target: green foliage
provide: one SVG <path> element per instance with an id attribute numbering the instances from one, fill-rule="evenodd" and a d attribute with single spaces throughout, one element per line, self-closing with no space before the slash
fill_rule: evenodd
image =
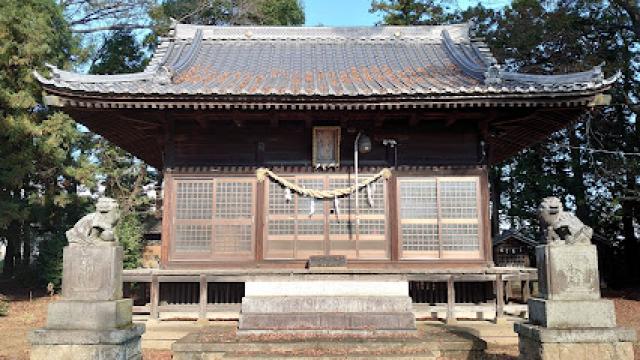
<path id="1" fill-rule="evenodd" d="M 166 0 L 150 11 L 150 16 L 155 23 L 153 35 L 147 41 L 154 41 L 156 36 L 166 34 L 171 26 L 171 18 L 183 23 L 206 25 L 300 25 L 304 24 L 305 19 L 303 6 L 300 0 Z"/>
<path id="2" fill-rule="evenodd" d="M 36 271 L 39 277 L 39 283 L 44 286 L 49 283 L 53 283 L 55 288 L 60 288 L 61 284 L 63 264 L 62 265 L 63 255 L 63 249 L 67 244 L 67 239 L 62 233 L 40 242 L 39 247 L 39 254 L 36 260 Z"/>
<path id="3" fill-rule="evenodd" d="M 106 38 L 103 45 L 96 54 L 95 59 L 90 68 L 89 73 L 94 74 L 110 74 L 133 73 L 142 71 L 148 61 L 148 59 L 142 50 L 142 46 L 136 40 L 132 32 L 118 31 Z"/>
<path id="4" fill-rule="evenodd" d="M 259 15 L 256 20 L 256 24 L 263 25 L 281 26 L 300 25 L 305 23 L 305 16 L 304 9 L 299 0 L 262 0 L 258 6 L 258 13 Z"/>
<path id="5" fill-rule="evenodd" d="M 383 17 L 383 23 L 387 25 L 423 25 L 438 24 L 445 21 L 445 14 L 442 1 L 432 0 L 373 0 L 369 12 L 374 13 L 382 13 Z"/>
<path id="6" fill-rule="evenodd" d="M 78 151 L 81 137 L 72 120 L 62 113 L 50 113 L 42 104 L 41 91 L 32 74 L 35 69 L 46 74 L 45 62 L 64 68 L 77 49 L 77 41 L 72 35 L 62 14 L 62 7 L 51 0 L 0 1 L 0 158 L 2 162 L 0 169 L 0 238 L 8 239 L 4 271 L 11 274 L 19 268 L 22 275 L 29 269 L 29 256 L 34 236 L 65 226 L 69 217 L 61 210 L 71 203 L 77 182 L 73 175 L 77 157 L 72 156 L 73 151 Z M 22 257 L 16 250 L 22 247 L 24 251 Z"/>
<path id="7" fill-rule="evenodd" d="M 138 214 L 134 213 L 128 213 L 121 218 L 116 228 L 116 235 L 120 244 L 123 248 L 124 254 L 124 258 L 123 263 L 124 269 L 134 269 L 141 265 L 142 254 L 141 250 L 142 248 L 141 243 L 143 236 L 143 226 Z"/>

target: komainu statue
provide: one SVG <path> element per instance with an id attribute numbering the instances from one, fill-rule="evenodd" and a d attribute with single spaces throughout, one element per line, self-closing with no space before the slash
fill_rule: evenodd
<path id="1" fill-rule="evenodd" d="M 96 212 L 86 215 L 75 224 L 74 227 L 66 232 L 66 236 L 70 244 L 91 245 L 100 245 L 109 244 L 116 245 L 115 227 L 120 218 L 120 214 L 117 203 L 114 199 L 105 197 L 98 199 L 96 205 Z"/>
<path id="2" fill-rule="evenodd" d="M 545 197 L 539 207 L 539 214 L 546 244 L 590 244 L 593 232 L 591 228 L 587 226 L 573 214 L 565 211 L 559 198 L 555 197 Z"/>

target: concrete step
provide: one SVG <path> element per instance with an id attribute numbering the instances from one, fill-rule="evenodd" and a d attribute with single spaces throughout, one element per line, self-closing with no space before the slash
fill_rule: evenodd
<path id="1" fill-rule="evenodd" d="M 308 313 L 319 312 L 358 313 L 389 313 L 412 312 L 412 307 L 411 298 L 405 296 L 401 297 L 391 296 L 367 297 L 359 296 L 274 296 L 255 296 L 253 297 L 244 297 L 242 303 L 242 313 Z"/>
<path id="2" fill-rule="evenodd" d="M 239 323 L 239 327 L 242 331 L 253 330 L 302 330 L 331 329 L 356 330 L 366 329 L 385 330 L 400 330 L 407 331 L 415 329 L 415 318 L 412 312 L 398 313 L 328 313 L 254 313 L 242 314 Z"/>
<path id="3" fill-rule="evenodd" d="M 486 346 L 482 340 L 435 326 L 421 326 L 420 330 L 412 335 L 374 335 L 364 336 L 332 334 L 323 335 L 281 334 L 238 336 L 233 328 L 205 328 L 198 332 L 192 333 L 177 341 L 172 347 L 174 360 L 216 359 L 227 360 L 268 359 L 312 359 L 316 360 L 329 359 L 407 359 L 424 360 L 447 359 L 463 359 L 467 360 L 480 359 Z"/>

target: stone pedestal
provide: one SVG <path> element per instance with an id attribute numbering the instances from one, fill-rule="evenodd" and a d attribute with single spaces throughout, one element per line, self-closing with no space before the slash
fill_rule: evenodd
<path id="1" fill-rule="evenodd" d="M 132 325 L 132 299 L 122 299 L 122 270 L 123 252 L 121 247 L 107 243 L 103 245 L 85 245 L 73 244 L 65 247 L 63 257 L 62 300 L 50 304 L 48 310 L 47 323 L 45 328 L 36 330 L 30 334 L 31 350 L 31 359 L 43 360 L 74 359 L 127 360 L 141 359 L 141 335 L 144 331 L 144 325 Z"/>
<path id="2" fill-rule="evenodd" d="M 352 334 L 414 333 L 416 329 L 411 300 L 408 294 L 408 283 L 404 281 L 361 281 L 341 280 L 331 281 L 317 280 L 306 281 L 247 282 L 240 315 L 238 334 L 283 333 Z"/>
<path id="3" fill-rule="evenodd" d="M 536 247 L 538 267 L 540 298 L 529 299 L 529 323 L 515 325 L 515 331 L 519 334 L 520 358 L 524 360 L 571 359 L 597 359 L 633 360 L 633 341 L 635 341 L 635 331 L 616 327 L 616 316 L 613 302 L 600 297 L 596 246 L 589 244 L 554 244 Z"/>

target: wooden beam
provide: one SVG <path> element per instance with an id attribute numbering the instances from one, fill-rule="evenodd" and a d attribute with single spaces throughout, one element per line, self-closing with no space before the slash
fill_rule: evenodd
<path id="1" fill-rule="evenodd" d="M 383 126 L 384 122 L 384 117 L 381 115 L 376 115 L 374 119 L 374 127 L 379 128 Z"/>
<path id="2" fill-rule="evenodd" d="M 413 115 L 409 118 L 409 125 L 410 127 L 414 127 L 418 125 L 420 123 L 420 119 L 417 116 Z"/>
<path id="3" fill-rule="evenodd" d="M 208 129 L 209 122 L 205 121 L 204 117 L 201 115 L 198 115 L 194 116 L 194 119 L 197 123 L 202 129 Z"/>

